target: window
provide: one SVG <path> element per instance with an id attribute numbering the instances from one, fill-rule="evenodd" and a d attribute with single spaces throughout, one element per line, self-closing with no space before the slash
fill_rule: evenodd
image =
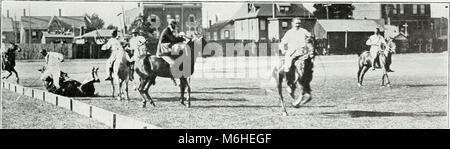
<path id="1" fill-rule="evenodd" d="M 225 30 L 224 33 L 224 37 L 225 39 L 229 39 L 230 37 L 230 31 L 229 30 Z"/>
<path id="2" fill-rule="evenodd" d="M 32 36 L 34 39 L 37 35 L 37 32 L 36 31 L 32 31 Z"/>
<path id="3" fill-rule="evenodd" d="M 150 16 L 150 22 L 155 23 L 156 23 L 157 17 L 157 16 L 153 14 L 151 15 Z"/>
<path id="4" fill-rule="evenodd" d="M 288 26 L 288 22 L 286 21 L 282 21 L 282 26 L 283 28 L 287 28 Z"/>
<path id="5" fill-rule="evenodd" d="M 192 14 L 190 14 L 189 17 L 189 22 L 195 22 L 195 16 Z"/>
<path id="6" fill-rule="evenodd" d="M 397 5 L 397 4 L 393 4 L 393 14 L 397 14 L 397 8 L 398 10 Z"/>
<path id="7" fill-rule="evenodd" d="M 285 12 L 283 13 L 289 12 L 289 6 L 281 6 L 280 8 L 280 12 Z"/>
<path id="8" fill-rule="evenodd" d="M 385 14 L 389 14 L 390 9 L 389 6 L 390 5 L 385 5 Z"/>
<path id="9" fill-rule="evenodd" d="M 260 30 L 264 31 L 265 29 L 266 31 L 266 24 L 265 20 L 260 20 Z"/>
<path id="10" fill-rule="evenodd" d="M 214 38 L 212 39 L 217 40 L 217 32 L 215 32 L 213 33 L 214 37 L 213 35 Z"/>
<path id="11" fill-rule="evenodd" d="M 412 8 L 412 10 L 413 12 L 411 13 L 416 14 L 417 14 L 418 6 L 419 5 L 414 4 Z"/>
<path id="12" fill-rule="evenodd" d="M 421 14 L 425 14 L 425 5 L 420 5 L 420 12 Z"/>
<path id="13" fill-rule="evenodd" d="M 175 16 L 175 20 L 178 22 L 180 22 L 180 16 L 178 14 Z"/>
<path id="14" fill-rule="evenodd" d="M 402 4 L 399 5 L 400 14 L 404 14 L 404 5 Z"/>

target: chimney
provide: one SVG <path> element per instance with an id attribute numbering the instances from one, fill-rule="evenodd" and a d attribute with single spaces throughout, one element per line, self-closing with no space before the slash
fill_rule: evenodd
<path id="1" fill-rule="evenodd" d="M 61 16 L 61 9 L 59 9 L 59 16 Z"/>
<path id="2" fill-rule="evenodd" d="M 9 14 L 9 10 L 7 10 L 7 16 L 5 17 L 9 18 L 10 17 Z"/>
<path id="3" fill-rule="evenodd" d="M 219 18 L 217 14 L 215 16 L 215 22 L 218 22 L 219 20 Z"/>
<path id="4" fill-rule="evenodd" d="M 23 9 L 23 16 L 26 16 L 26 9 Z"/>
<path id="5" fill-rule="evenodd" d="M 210 28 L 212 24 L 212 20 L 209 20 L 209 26 Z"/>

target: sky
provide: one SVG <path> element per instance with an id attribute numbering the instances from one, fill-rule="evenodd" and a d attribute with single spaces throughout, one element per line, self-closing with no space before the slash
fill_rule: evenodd
<path id="1" fill-rule="evenodd" d="M 90 14 L 97 13 L 105 22 L 105 27 L 110 24 L 112 24 L 121 28 L 122 26 L 122 17 L 116 15 L 122 12 L 122 6 L 125 10 L 137 7 L 137 2 L 54 2 L 42 1 L 38 2 L 22 1 L 3 1 L 2 6 L 2 14 L 6 16 L 6 10 L 10 10 L 10 16 L 16 16 L 18 20 L 23 14 L 23 9 L 27 9 L 27 16 L 28 14 L 28 9 L 31 8 L 31 16 L 45 16 L 58 15 L 58 9 L 62 9 L 62 15 L 75 16 L 81 16 L 86 13 Z M 245 5 L 245 3 L 231 2 L 224 3 L 212 2 L 208 3 L 203 3 L 203 24 L 206 28 L 209 19 L 214 20 L 216 14 L 220 20 L 232 19 L 238 9 Z M 444 8 L 449 4 L 431 4 L 431 17 L 449 17 L 448 7 Z M 304 3 L 304 5 L 308 10 L 313 11 L 312 3 Z"/>

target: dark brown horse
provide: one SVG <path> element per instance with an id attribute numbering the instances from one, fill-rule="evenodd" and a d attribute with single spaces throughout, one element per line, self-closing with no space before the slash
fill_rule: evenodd
<path id="1" fill-rule="evenodd" d="M 14 73 L 17 79 L 16 80 L 17 83 L 19 83 L 19 77 L 17 72 L 15 69 L 16 61 L 15 63 L 16 55 L 16 51 L 19 52 L 23 51 L 22 50 L 19 46 L 12 42 L 9 43 L 13 46 L 7 49 L 7 50 L 2 57 L 3 61 L 2 62 L 2 70 L 9 72 L 9 75 L 3 77 L 3 79 L 7 79 Z"/>
<path id="2" fill-rule="evenodd" d="M 272 72 L 272 77 L 276 79 L 278 91 L 282 108 L 282 114 L 286 116 L 288 115 L 284 104 L 284 99 L 282 93 L 282 84 L 285 77 L 288 82 L 288 87 L 290 87 L 291 91 L 290 95 L 295 101 L 292 103 L 294 107 L 298 108 L 298 107 L 307 103 L 312 100 L 310 82 L 312 81 L 313 75 L 313 67 L 314 63 L 313 63 L 315 55 L 317 55 L 314 37 L 308 40 L 306 48 L 307 50 L 307 54 L 298 57 L 293 60 L 293 64 L 289 72 L 286 73 L 282 68 L 282 65 L 274 68 Z M 295 95 L 295 91 L 298 85 L 301 87 L 301 94 L 296 99 Z"/>
<path id="3" fill-rule="evenodd" d="M 187 48 L 182 48 L 182 52 L 180 55 L 174 56 L 174 60 L 175 59 L 183 61 L 180 65 L 173 65 L 173 67 L 179 66 L 179 70 L 182 70 L 182 74 L 173 74 L 172 71 L 178 68 L 170 68 L 170 65 L 163 59 L 154 55 L 142 55 L 135 63 L 135 71 L 137 75 L 138 73 L 140 83 L 138 89 L 138 90 L 143 98 L 143 107 L 145 107 L 148 100 L 152 106 L 156 106 L 148 92 L 151 85 L 155 85 L 155 81 L 156 77 L 171 78 L 176 78 L 180 80 L 180 84 L 179 84 L 181 95 L 180 100 L 181 104 L 185 105 L 186 107 L 190 107 L 190 95 L 191 91 L 190 82 L 190 77 L 194 71 L 194 65 L 196 61 L 197 56 L 201 53 L 201 49 L 206 45 L 206 41 L 201 37 L 199 38 L 191 39 L 186 44 L 182 43 Z M 187 98 L 183 97 L 187 88 Z M 187 99 L 187 104 L 183 103 Z M 182 67 L 187 65 L 191 67 L 186 67 Z"/>
<path id="4" fill-rule="evenodd" d="M 388 68 L 390 64 L 390 60 L 393 52 L 388 50 L 386 50 L 385 46 L 381 46 L 382 48 L 383 49 L 379 52 L 379 56 L 378 58 L 380 66 L 375 68 L 382 69 L 383 72 L 381 86 L 385 87 L 383 86 L 391 87 L 387 69 Z M 358 86 L 362 86 L 362 84 L 364 77 L 365 73 L 372 67 L 371 64 L 371 59 L 370 52 L 368 51 L 364 51 L 364 52 L 360 54 L 358 61 L 358 70 L 357 74 L 358 82 Z M 385 84 L 385 78 L 387 82 Z"/>
<path id="5" fill-rule="evenodd" d="M 96 83 L 100 82 L 98 75 L 98 67 L 93 67 L 92 72 L 91 70 L 92 79 L 81 82 L 78 81 L 70 78 L 67 73 L 61 71 L 60 80 L 60 84 L 61 88 L 57 89 L 53 83 L 53 79 L 50 77 L 45 78 L 44 82 L 44 86 L 49 92 L 60 95 L 72 97 L 91 97 L 95 96 L 95 88 L 94 83 Z M 45 66 L 44 68 L 37 70 L 43 73 L 45 70 Z"/>

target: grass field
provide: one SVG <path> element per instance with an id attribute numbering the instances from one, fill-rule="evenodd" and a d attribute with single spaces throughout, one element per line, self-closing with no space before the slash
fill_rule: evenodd
<path id="1" fill-rule="evenodd" d="M 108 127 L 94 120 L 72 112 L 66 109 L 54 106 L 40 100 L 36 100 L 29 97 L 19 95 L 10 91 L 2 90 L 2 105 L 3 111 L 2 128 L 5 129 L 104 129 L 108 128 Z"/>
<path id="2" fill-rule="evenodd" d="M 275 62 L 276 58 L 261 57 L 257 58 L 245 58 L 241 57 L 234 59 L 208 58 L 199 60 L 191 83 L 192 91 L 192 108 L 187 108 L 178 103 L 179 89 L 169 79 L 157 78 L 156 85 L 150 88 L 150 95 L 155 99 L 157 107 L 141 108 L 141 99 L 138 92 L 130 89 L 131 102 L 127 102 L 114 100 L 110 97 L 111 91 L 110 83 L 103 80 L 106 75 L 104 69 L 104 60 L 67 60 L 62 67 L 63 71 L 68 72 L 71 77 L 80 81 L 90 78 L 90 69 L 94 66 L 100 66 L 99 75 L 102 79 L 101 84 L 95 84 L 99 97 L 75 99 L 164 128 L 248 128 L 252 129 L 267 128 L 448 128 L 448 91 L 447 76 L 448 70 L 447 53 L 437 53 L 433 54 L 404 54 L 394 55 L 392 68 L 397 72 L 389 73 L 392 84 L 392 88 L 380 88 L 381 70 L 369 71 L 366 75 L 363 88 L 356 85 L 357 55 L 325 56 L 316 58 L 314 72 L 314 78 L 312 82 L 313 100 L 304 107 L 298 109 L 288 106 L 289 117 L 281 116 L 278 96 L 275 92 L 274 82 L 267 77 L 270 66 L 269 62 Z M 42 83 L 38 79 L 40 75 L 37 69 L 43 65 L 43 61 L 24 61 L 18 63 L 16 67 L 21 77 L 21 85 L 42 88 Z M 245 76 L 245 72 L 252 73 L 256 71 L 262 72 L 260 77 L 237 77 Z M 286 97 L 287 105 L 294 100 Z M 236 67 L 232 67 L 231 62 L 236 62 Z M 7 119 L 9 115 L 3 115 L 3 119 Z M 13 77 L 7 81 L 15 81 Z"/>

